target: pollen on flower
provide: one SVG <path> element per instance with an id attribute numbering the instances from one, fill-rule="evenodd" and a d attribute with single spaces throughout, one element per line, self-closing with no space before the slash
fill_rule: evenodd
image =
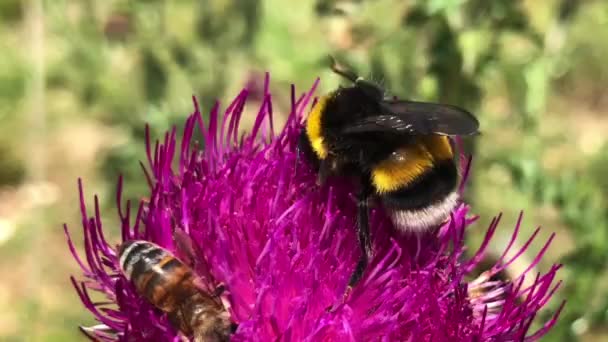
<path id="1" fill-rule="evenodd" d="M 403 234 L 394 230 L 391 221 L 381 209 L 374 209 L 370 216 L 374 255 L 361 281 L 345 299 L 343 295 L 359 253 L 355 232 L 356 205 L 350 184 L 336 178 L 323 187 L 317 186 L 314 172 L 297 155 L 297 145 L 303 119 L 310 110 L 318 80 L 307 92 L 299 94 L 291 87 L 291 108 L 285 128 L 276 133 L 273 125 L 273 108 L 266 75 L 262 100 L 249 133 L 241 136 L 238 132 L 249 94 L 244 88 L 224 110 L 218 102 L 209 108 L 208 122 L 204 122 L 198 103 L 184 124 L 179 145 L 177 129 L 173 128 L 161 141 L 154 142 L 146 129 L 147 164 L 145 173 L 151 192 L 141 196 L 149 198 L 135 206 L 121 199 L 122 180 L 118 182 L 117 203 L 122 241 L 107 241 L 103 228 L 96 196 L 92 210 L 86 206 L 83 187 L 79 180 L 81 214 L 84 237 L 84 254 L 78 253 L 72 241 L 72 234 L 65 229 L 69 247 L 82 271 L 81 280 L 72 279 L 77 295 L 99 323 L 81 330 L 92 339 L 107 341 L 146 341 L 177 340 L 180 334 L 169 321 L 166 315 L 144 299 L 121 273 L 116 248 L 123 241 L 141 239 L 153 242 L 186 259 L 186 254 L 193 253 L 193 268 L 205 287 L 214 288 L 221 284 L 225 285 L 227 306 L 231 319 L 239 327 L 232 336 L 232 341 L 269 340 L 295 341 L 310 340 L 345 341 L 385 340 L 390 341 L 466 341 L 537 340 L 553 326 L 560 310 L 537 331 L 530 331 L 531 322 L 559 285 L 555 280 L 558 264 L 543 274 L 529 275 L 548 247 L 551 238 L 522 275 L 510 281 L 494 281 L 491 277 L 521 255 L 530 244 L 504 258 L 474 281 L 467 282 L 465 278 L 476 269 L 499 222 L 499 217 L 493 221 L 480 248 L 471 259 L 464 259 L 464 236 L 466 228 L 474 221 L 466 204 L 459 204 L 451 214 L 451 219 L 433 232 L 421 235 Z M 175 239 L 176 233 L 191 240 L 191 252 Z M 108 300 L 96 303 L 91 296 L 91 291 L 101 292 Z M 462 191 L 468 170 L 467 158 L 461 158 L 464 177 Z M 523 286 L 523 278 L 534 278 L 531 286 Z M 513 239 L 519 235 L 519 222 L 513 233 Z M 513 246 L 512 241 L 506 248 L 504 256 Z M 192 143 L 200 139 L 202 148 Z"/>

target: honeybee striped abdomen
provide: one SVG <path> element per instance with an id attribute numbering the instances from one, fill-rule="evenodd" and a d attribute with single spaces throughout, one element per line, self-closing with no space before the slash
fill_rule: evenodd
<path id="1" fill-rule="evenodd" d="M 163 311 L 168 312 L 175 310 L 176 306 L 183 297 L 191 294 L 195 291 L 189 286 L 183 286 L 192 281 L 192 271 L 178 259 L 161 247 L 145 241 L 134 241 L 129 243 L 125 243 L 121 252 L 121 266 L 127 278 L 133 282 L 138 292 L 144 296 L 148 301 Z"/>
<path id="2" fill-rule="evenodd" d="M 176 329 L 188 336 L 192 335 L 195 342 L 229 341 L 231 334 L 235 331 L 237 326 L 230 321 L 230 316 L 219 297 L 220 293 L 210 294 L 200 289 L 195 282 L 196 276 L 191 267 L 187 265 L 167 250 L 151 242 L 140 240 L 134 240 L 123 243 L 119 249 L 119 262 L 121 270 L 127 279 L 133 283 L 137 292 L 147 300 L 150 304 L 167 313 L 169 319 Z"/>

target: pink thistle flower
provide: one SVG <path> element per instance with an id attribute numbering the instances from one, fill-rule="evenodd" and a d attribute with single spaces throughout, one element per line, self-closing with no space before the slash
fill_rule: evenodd
<path id="1" fill-rule="evenodd" d="M 262 102 L 251 132 L 239 137 L 239 121 L 247 103 L 248 89 L 243 89 L 223 112 L 217 102 L 211 109 L 208 123 L 204 123 L 197 102 L 194 113 L 186 120 L 179 146 L 175 127 L 154 145 L 147 133 L 146 146 L 149 170 L 146 174 L 151 190 L 149 201 L 142 201 L 136 211 L 121 202 L 122 179 L 118 185 L 117 201 L 123 241 L 138 239 L 151 241 L 187 260 L 186 251 L 173 239 L 176 233 L 192 240 L 196 273 L 208 288 L 225 284 L 230 317 L 238 326 L 232 341 L 531 341 L 541 338 L 555 323 L 562 307 L 536 331 L 530 331 L 531 322 L 561 284 L 555 281 L 558 264 L 543 274 L 531 274 L 551 242 L 553 235 L 523 273 L 510 281 L 492 280 L 494 276 L 523 254 L 537 234 L 538 229 L 521 249 L 513 253 L 514 243 L 519 234 L 521 218 L 503 255 L 495 265 L 470 283 L 465 280 L 478 266 L 499 223 L 500 215 L 493 220 L 479 249 L 470 260 L 465 259 L 464 235 L 467 227 L 477 219 L 469 216 L 469 207 L 461 203 L 453 212 L 449 221 L 431 233 L 420 235 L 403 235 L 393 230 L 390 220 L 379 207 L 371 211 L 370 219 L 374 256 L 360 282 L 347 297 L 342 296 L 359 255 L 355 232 L 356 204 L 349 183 L 333 179 L 323 188 L 315 185 L 315 174 L 297 154 L 297 143 L 303 120 L 312 103 L 317 81 L 310 90 L 298 97 L 293 86 L 291 111 L 285 127 L 278 131 L 273 125 L 272 101 L 266 76 Z M 84 305 L 99 322 L 97 326 L 80 328 L 91 339 L 109 341 L 179 341 L 179 334 L 169 323 L 166 316 L 135 292 L 135 287 L 121 274 L 116 249 L 119 243 L 106 241 L 96 196 L 92 213 L 87 209 L 82 184 L 79 180 L 85 252 L 82 257 L 73 245 L 71 235 L 65 227 L 68 244 L 83 273 L 83 280 L 71 279 Z M 108 300 L 100 303 L 92 300 L 90 291 L 101 292 Z M 464 187 L 470 159 L 461 158 Z M 194 135 L 196 128 L 201 131 L 203 148 L 196 146 Z M 523 287 L 523 279 L 535 277 L 531 286 Z"/>

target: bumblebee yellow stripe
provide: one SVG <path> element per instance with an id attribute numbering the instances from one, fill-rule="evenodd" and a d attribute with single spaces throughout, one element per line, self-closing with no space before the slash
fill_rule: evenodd
<path id="1" fill-rule="evenodd" d="M 372 169 L 372 182 L 378 193 L 386 193 L 397 190 L 411 183 L 417 178 L 433 167 L 433 157 L 424 144 L 416 144 L 399 149 L 389 158 L 381 162 Z"/>
<path id="2" fill-rule="evenodd" d="M 306 123 L 306 133 L 309 140 L 311 144 L 312 150 L 314 151 L 318 158 L 322 160 L 326 158 L 328 154 L 328 150 L 324 143 L 324 140 L 322 134 L 321 119 L 323 110 L 325 109 L 328 99 L 330 95 L 326 95 L 319 98 L 317 102 L 309 114 Z"/>
<path id="3" fill-rule="evenodd" d="M 433 158 L 435 162 L 443 160 L 449 160 L 453 158 L 453 153 L 451 145 L 448 136 L 432 135 L 420 137 L 422 141 Z"/>

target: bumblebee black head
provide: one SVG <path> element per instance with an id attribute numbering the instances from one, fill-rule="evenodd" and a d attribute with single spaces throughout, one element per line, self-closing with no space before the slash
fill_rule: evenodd
<path id="1" fill-rule="evenodd" d="M 375 100 L 379 101 L 383 99 L 384 95 L 384 90 L 378 85 L 359 76 L 351 69 L 339 63 L 333 56 L 329 56 L 331 63 L 331 69 L 337 74 L 349 80 L 354 83 L 354 86 L 362 90 L 364 94 Z"/>

